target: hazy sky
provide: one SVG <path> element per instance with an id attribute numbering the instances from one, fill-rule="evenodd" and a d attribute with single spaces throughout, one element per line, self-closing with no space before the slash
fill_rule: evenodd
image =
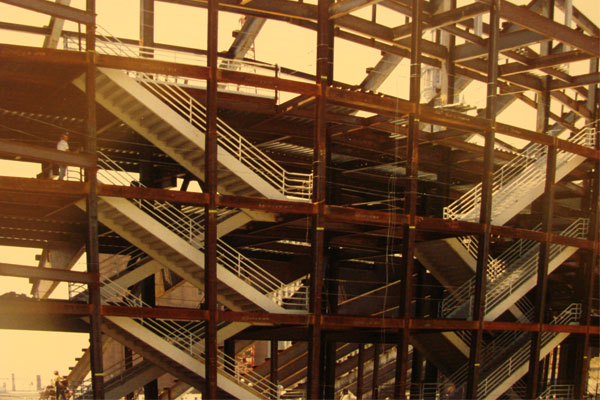
<path id="1" fill-rule="evenodd" d="M 0 389 L 4 383 L 10 388 L 10 374 L 15 372 L 18 389 L 29 389 L 31 384 L 35 385 L 35 374 L 42 374 L 44 384 L 49 382 L 53 370 L 58 369 L 64 375 L 81 354 L 81 349 L 88 346 L 88 335 L 76 334 L 0 330 Z M 293 68 L 314 74 L 316 32 L 275 21 L 267 21 L 255 43 L 255 55 L 258 60 Z M 206 10 L 156 2 L 156 41 L 198 48 L 206 48 Z M 139 0 L 97 0 L 98 24 L 116 36 L 137 39 L 139 34 Z M 359 84 L 365 76 L 365 69 L 375 66 L 381 55 L 378 51 L 336 39 L 334 79 L 352 84 Z M 17 22 L 38 26 L 48 25 L 48 16 L 0 3 L 0 21 Z M 408 60 L 404 60 L 379 91 L 403 98 L 408 98 Z M 220 12 L 219 27 L 219 50 L 227 50 L 233 39 L 231 35 L 232 30 L 240 28 L 240 15 Z M 35 256 L 40 250 L 8 248 L 0 246 L 0 262 L 30 265 L 38 265 Z M 521 113 L 522 104 L 516 104 L 499 118 L 503 121 L 530 129 L 535 127 L 535 112 Z M 44 37 L 0 30 L 0 43 L 10 43 L 37 46 L 41 46 Z M 17 169 L 12 162 L 0 161 L 1 175 L 35 176 L 39 171 L 39 166 L 19 163 Z M 1 277 L 0 282 L 0 294 L 11 291 L 29 294 L 30 286 L 26 279 Z M 600 26 L 600 0 L 573 0 L 574 5 Z M 465 93 L 465 102 L 480 107 L 485 106 L 485 85 L 476 82 Z M 378 22 L 391 26 L 404 24 L 404 18 L 378 7 Z M 587 62 L 575 67 L 573 74 L 587 73 Z M 72 0 L 72 6 L 85 9 L 85 0 Z M 56 292 L 56 297 L 65 298 L 66 292 L 64 285 Z M 67 22 L 64 29 L 76 31 L 77 25 Z M 370 18 L 370 9 L 366 8 L 360 15 L 366 18 Z M 526 0 L 512 1 L 517 4 L 526 4 Z M 564 17 L 557 11 L 557 19 Z M 468 2 L 459 0 L 459 6 Z M 304 0 L 309 3 L 317 2 Z"/>

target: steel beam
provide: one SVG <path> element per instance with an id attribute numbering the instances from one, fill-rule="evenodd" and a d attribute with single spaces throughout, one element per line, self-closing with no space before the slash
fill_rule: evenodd
<path id="1" fill-rule="evenodd" d="M 64 152 L 51 148 L 33 145 L 21 143 L 13 141 L 0 139 L 0 154 L 13 157 L 22 158 L 29 161 L 44 161 L 53 163 L 70 165 L 85 168 L 95 168 L 97 163 L 95 155 L 80 153 Z"/>
<path id="2" fill-rule="evenodd" d="M 58 3 L 54 3 L 46 0 L 0 0 L 1 2 L 41 13 L 87 25 L 95 23 L 95 12 L 90 12 L 89 9 L 85 11 Z"/>
<path id="3" fill-rule="evenodd" d="M 404 211 L 408 216 L 407 224 L 402 227 L 403 231 L 401 273 L 401 288 L 398 294 L 399 308 L 399 317 L 405 319 L 405 325 L 400 331 L 397 347 L 394 387 L 394 398 L 405 399 L 407 390 L 408 357 L 410 336 L 408 321 L 411 316 L 411 305 L 413 290 L 414 253 L 416 233 L 417 201 L 418 197 L 419 149 L 419 119 L 417 115 L 419 109 L 421 86 L 421 43 L 423 31 L 423 0 L 412 0 L 411 64 L 410 92 L 409 101 L 416 106 L 415 112 L 409 114 L 408 121 L 407 153 L 406 160 L 406 178 L 408 182 L 405 192 L 405 202 Z"/>
<path id="4" fill-rule="evenodd" d="M 494 162 L 496 107 L 497 95 L 499 22 L 500 18 L 500 0 L 492 0 L 490 7 L 490 36 L 488 41 L 487 92 L 486 113 L 485 118 L 490 121 L 492 129 L 485 134 L 485 147 L 484 154 L 483 179 L 481 193 L 481 206 L 479 218 L 479 223 L 484 226 L 484 231 L 479 237 L 479 243 L 477 255 L 474 303 L 472 320 L 477 322 L 479 328 L 472 332 L 469 359 L 466 398 L 477 398 L 478 385 L 481 366 L 482 340 L 482 328 L 485 311 L 486 273 L 491 237 L 492 185 Z"/>
<path id="5" fill-rule="evenodd" d="M 329 18 L 334 19 L 353 12 L 365 7 L 377 4 L 383 0 L 339 0 L 329 6 Z"/>
<path id="6" fill-rule="evenodd" d="M 32 279 L 39 279 L 55 281 L 59 281 L 80 283 L 89 284 L 97 281 L 98 277 L 94 274 L 50 268 L 44 268 L 14 264 L 0 263 L 0 275 L 19 277 L 24 277 Z"/>
<path id="7" fill-rule="evenodd" d="M 208 203 L 205 208 L 205 230 L 204 239 L 205 247 L 204 251 L 205 257 L 205 300 L 204 307 L 208 312 L 209 318 L 207 322 L 205 337 L 206 369 L 206 386 L 203 396 L 210 400 L 218 399 L 217 372 L 218 368 L 217 327 L 218 320 L 217 309 L 217 252 L 216 248 L 217 242 L 217 159 L 217 92 L 218 78 L 217 74 L 218 64 L 218 0 L 208 0 L 208 9 L 207 45 L 208 51 L 208 80 L 206 117 L 205 156 L 205 184 L 208 195 Z"/>
<path id="8" fill-rule="evenodd" d="M 327 0 L 318 0 L 317 35 L 317 56 L 316 63 L 317 67 L 316 82 L 319 92 L 316 102 L 313 147 L 313 196 L 312 201 L 317 204 L 317 211 L 312 217 L 312 228 L 311 249 L 312 269 L 310 281 L 310 311 L 314 317 L 313 323 L 309 326 L 307 388 L 307 398 L 316 400 L 322 398 L 319 386 L 322 357 L 321 319 L 323 300 L 324 256 L 325 229 L 324 220 L 324 207 L 326 200 L 327 159 L 326 118 L 326 108 L 327 100 L 325 96 L 332 78 L 329 64 L 331 55 L 330 48 L 331 27 L 328 10 L 331 2 Z"/>
<path id="9" fill-rule="evenodd" d="M 526 8 L 517 6 L 505 0 L 501 0 L 500 13 L 502 18 L 511 21 L 528 29 L 543 35 L 548 38 L 554 39 L 570 45 L 588 53 L 594 56 L 600 56 L 600 40 L 597 38 L 590 37 L 556 22 L 551 19 L 542 16 Z M 477 0 L 490 4 L 492 0 Z"/>
<path id="10" fill-rule="evenodd" d="M 44 39 L 43 47 L 48 48 L 57 48 L 59 39 L 63 29 L 64 23 L 64 19 L 53 16 L 50 19 L 49 28 L 50 26 L 50 32 Z M 70 6 L 71 0 L 56 0 L 56 3 L 66 6 Z"/>
<path id="11" fill-rule="evenodd" d="M 102 346 L 102 326 L 100 285 L 99 276 L 98 211 L 97 182 L 96 165 L 85 168 L 85 179 L 88 186 L 88 195 L 86 199 L 86 211 L 88 227 L 86 246 L 87 272 L 97 277 L 96 281 L 88 285 L 89 303 L 91 308 L 90 325 L 90 363 L 93 398 L 103 399 L 105 394 L 104 385 L 104 376 Z M 93 56 L 95 52 L 95 19 L 86 25 L 86 50 L 87 56 L 85 85 L 86 107 L 87 117 L 86 124 L 85 153 L 96 156 L 97 145 L 96 92 L 96 69 Z M 96 5 L 95 0 L 86 0 L 86 9 L 89 14 L 95 14 Z"/>

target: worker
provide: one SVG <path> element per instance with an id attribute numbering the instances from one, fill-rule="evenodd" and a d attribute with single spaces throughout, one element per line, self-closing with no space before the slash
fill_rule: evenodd
<path id="1" fill-rule="evenodd" d="M 65 131 L 66 132 L 63 132 L 59 141 L 57 144 L 57 150 L 62 151 L 69 151 L 69 146 L 68 142 L 69 138 L 69 132 Z M 67 166 L 63 164 L 59 164 L 59 173 L 58 180 L 62 180 L 65 179 Z"/>
<path id="2" fill-rule="evenodd" d="M 61 377 L 60 376 L 58 371 L 54 371 L 54 382 L 56 393 L 56 400 L 66 400 L 66 387 L 65 383 Z"/>

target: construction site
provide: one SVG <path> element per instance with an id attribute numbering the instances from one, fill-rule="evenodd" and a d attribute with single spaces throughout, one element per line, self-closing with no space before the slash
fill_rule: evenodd
<path id="1" fill-rule="evenodd" d="M 0 11 L 0 160 L 8 166 L 0 168 L 0 247 L 34 250 L 36 262 L 15 263 L 0 259 L 0 329 L 86 334 L 90 342 L 65 375 L 66 397 L 74 399 L 576 399 L 600 399 L 600 383 L 600 209 L 600 3 L 593 0 L 187 0 L 0 0 L 0 5 L 19 17 Z M 31 291 L 17 294 L 1 282 L 16 277 L 27 281 Z M 27 177 L 16 173 L 23 164 L 36 170 Z M 42 398 L 61 398 L 50 384 Z"/>

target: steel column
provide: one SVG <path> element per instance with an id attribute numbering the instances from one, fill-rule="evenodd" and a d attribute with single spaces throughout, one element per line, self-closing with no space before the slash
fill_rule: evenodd
<path id="1" fill-rule="evenodd" d="M 357 375 L 356 392 L 357 400 L 362 400 L 364 392 L 364 373 L 365 351 L 365 345 L 360 343 L 358 351 L 359 351 L 358 356 Z"/>
<path id="2" fill-rule="evenodd" d="M 316 212 L 312 217 L 312 239 L 311 254 L 313 267 L 311 275 L 310 296 L 310 311 L 315 317 L 309 328 L 307 390 L 307 399 L 321 399 L 322 395 L 319 390 L 319 382 L 321 367 L 321 326 L 323 283 L 325 229 L 324 220 L 324 209 L 326 198 L 326 149 L 327 145 L 326 134 L 326 97 L 330 70 L 329 65 L 330 52 L 329 47 L 331 33 L 328 15 L 329 0 L 318 0 L 317 37 L 316 81 L 318 88 L 318 95 L 316 100 L 313 151 L 313 196 L 312 200 L 317 206 Z"/>
<path id="3" fill-rule="evenodd" d="M 548 238 L 552 235 L 556 168 L 557 149 L 555 145 L 548 146 L 546 168 L 545 187 L 543 201 L 542 230 Z M 540 244 L 539 252 L 535 304 L 535 322 L 541 324 L 545 322 L 548 265 L 550 256 L 550 243 L 545 241 Z M 541 341 L 542 335 L 540 324 L 540 330 L 531 333 L 531 339 L 527 392 L 527 397 L 537 398 L 539 390 Z M 550 89 L 553 78 L 549 75 L 544 78 L 544 87 L 538 104 L 537 125 L 539 131 L 544 134 L 548 134 L 550 107 Z M 542 44 L 542 55 L 548 55 L 551 49 L 552 42 L 550 41 Z M 548 0 L 546 13 L 551 18 L 553 14 L 554 0 Z"/>
<path id="4" fill-rule="evenodd" d="M 491 128 L 485 137 L 483 176 L 479 222 L 484 227 L 484 231 L 479 237 L 479 245 L 477 257 L 474 304 L 472 319 L 478 323 L 478 329 L 472 332 L 468 367 L 467 398 L 477 398 L 477 394 L 480 369 L 480 360 L 482 348 L 482 324 L 485 311 L 486 271 L 491 235 L 492 185 L 494 162 L 495 129 L 497 93 L 499 21 L 500 0 L 492 0 L 490 7 L 490 34 L 488 42 L 487 89 L 487 97 L 485 117 L 490 123 Z"/>
<path id="5" fill-rule="evenodd" d="M 583 399 L 586 394 L 586 389 L 589 372 L 591 355 L 590 346 L 590 335 L 591 313 L 595 284 L 600 255 L 597 245 L 591 250 L 587 250 L 584 254 L 583 266 L 584 270 L 582 274 L 584 283 L 582 297 L 582 314 L 580 324 L 587 328 L 580 344 L 581 348 L 576 365 L 576 379 L 574 393 L 575 399 Z M 594 173 L 591 179 L 589 200 L 590 221 L 588 233 L 588 239 L 596 243 L 600 241 L 600 163 L 597 159 L 594 163 Z M 592 85 L 589 89 L 588 107 L 593 110 L 596 132 L 596 149 L 600 149 L 600 109 L 597 94 L 597 85 Z M 593 59 L 590 63 L 590 72 L 597 71 L 599 66 L 599 59 Z"/>
<path id="6" fill-rule="evenodd" d="M 404 212 L 408 215 L 408 223 L 403 226 L 401 285 L 399 295 L 399 317 L 404 319 L 403 327 L 400 331 L 397 347 L 396 365 L 394 387 L 394 398 L 399 399 L 406 398 L 408 362 L 408 351 L 410 335 L 409 323 L 413 286 L 412 278 L 414 267 L 414 252 L 416 233 L 416 220 L 418 187 L 419 145 L 418 139 L 419 133 L 419 120 L 417 116 L 419 112 L 421 71 L 421 41 L 423 25 L 423 0 L 412 0 L 411 51 L 410 101 L 414 107 L 414 113 L 410 113 L 408 123 L 406 174 L 407 183 L 406 187 Z"/>
<path id="7" fill-rule="evenodd" d="M 208 195 L 208 203 L 205 209 L 205 234 L 204 238 L 205 248 L 205 304 L 209 317 L 206 323 L 205 350 L 206 358 L 206 388 L 203 398 L 213 400 L 218 398 L 217 389 L 217 294 L 217 278 L 216 274 L 217 262 L 216 256 L 217 232 L 217 73 L 218 31 L 218 0 L 208 0 L 208 36 L 207 40 L 208 56 L 207 109 L 207 126 L 205 150 L 205 182 Z"/>
<path id="8" fill-rule="evenodd" d="M 104 399 L 104 381 L 103 372 L 101 327 L 102 319 L 100 312 L 101 303 L 99 273 L 98 215 L 97 180 L 96 167 L 85 169 L 86 180 L 89 186 L 89 191 L 86 201 L 88 232 L 86 244 L 87 272 L 95 275 L 97 281 L 88 285 L 89 297 L 89 302 L 91 306 L 90 329 L 90 365 L 92 381 L 92 391 L 95 399 Z M 94 57 L 95 51 L 95 21 L 86 25 L 86 48 L 87 52 L 86 85 L 87 127 L 87 135 L 85 142 L 85 151 L 92 155 L 96 155 L 96 102 L 95 98 L 96 92 Z M 95 0 L 86 0 L 86 13 L 95 14 L 96 5 Z"/>
<path id="9" fill-rule="evenodd" d="M 379 399 L 379 388 L 378 384 L 379 378 L 379 356 L 382 350 L 382 345 L 379 343 L 373 343 L 373 368 L 372 372 L 371 399 L 376 400 L 374 399 Z"/>
<path id="10" fill-rule="evenodd" d="M 275 385 L 279 385 L 278 370 L 279 363 L 278 358 L 278 340 L 271 340 L 270 343 L 270 381 Z"/>

